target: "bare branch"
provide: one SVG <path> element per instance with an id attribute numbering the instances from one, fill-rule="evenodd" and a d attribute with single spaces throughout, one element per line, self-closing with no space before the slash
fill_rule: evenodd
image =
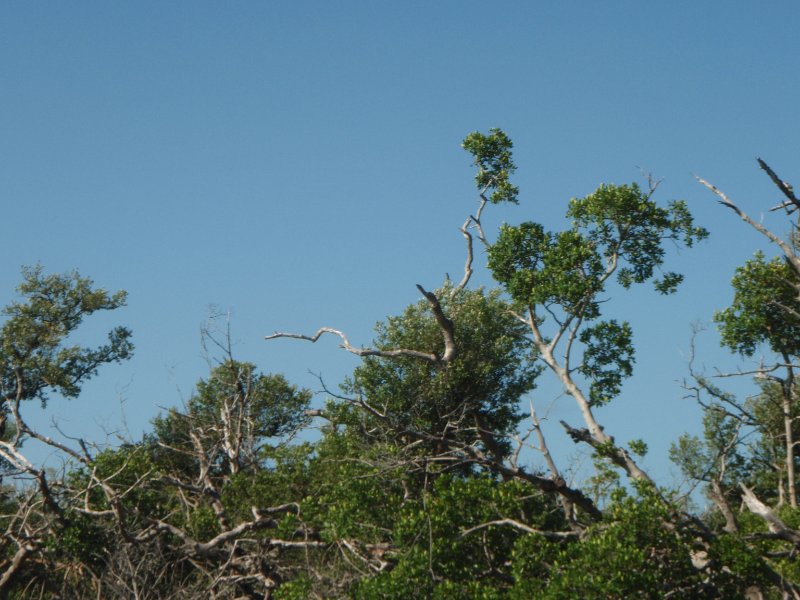
<path id="1" fill-rule="evenodd" d="M 739 529 L 735 516 L 722 490 L 718 480 L 714 479 L 711 483 L 711 487 L 708 493 L 712 500 L 717 506 L 725 519 L 726 524 L 722 529 L 729 533 L 737 533 Z"/>
<path id="2" fill-rule="evenodd" d="M 392 358 L 406 356 L 420 359 L 435 363 L 439 362 L 439 358 L 433 353 L 428 353 L 414 350 L 404 349 L 380 350 L 369 348 L 356 348 L 351 345 L 346 335 L 341 331 L 328 327 L 322 327 L 312 336 L 294 333 L 277 332 L 264 338 L 266 340 L 285 338 L 305 340 L 314 343 L 325 333 L 330 333 L 339 337 L 342 341 L 340 347 L 360 357 L 373 356 Z"/>
<path id="3" fill-rule="evenodd" d="M 790 542 L 796 545 L 800 545 L 800 532 L 787 526 L 767 505 L 760 501 L 753 491 L 743 484 L 740 484 L 743 494 L 743 500 L 748 509 L 753 513 L 761 517 L 766 523 L 770 531 L 782 539 Z"/>
<path id="4" fill-rule="evenodd" d="M 800 201 L 795 194 L 793 187 L 789 183 L 782 180 L 778 176 L 769 166 L 765 161 L 757 157 L 757 161 L 762 170 L 764 170 L 773 182 L 781 191 L 791 204 L 796 208 L 800 208 Z"/>
<path id="5" fill-rule="evenodd" d="M 341 340 L 340 347 L 360 357 L 375 356 L 385 358 L 410 357 L 420 359 L 437 364 L 449 364 L 457 355 L 457 349 L 455 341 L 453 323 L 444 313 L 440 303 L 435 294 L 424 289 L 421 285 L 417 284 L 418 289 L 430 304 L 435 318 L 441 330 L 445 348 L 444 354 L 440 357 L 435 353 L 431 353 L 407 349 L 397 349 L 381 350 L 370 348 L 357 348 L 352 346 L 347 337 L 342 331 L 327 327 L 322 327 L 312 336 L 294 333 L 278 332 L 265 337 L 265 340 L 284 338 L 299 339 L 315 343 L 323 334 L 328 333 L 338 336 Z"/>
<path id="6" fill-rule="evenodd" d="M 488 244 L 481 222 L 481 216 L 484 209 L 488 203 L 488 199 L 484 196 L 489 186 L 487 186 L 480 192 L 480 202 L 479 207 L 475 215 L 470 215 L 466 220 L 460 229 L 467 242 L 467 256 L 464 269 L 464 276 L 457 286 L 455 286 L 451 294 L 454 294 L 466 287 L 473 273 L 472 265 L 474 260 L 473 245 L 473 237 L 469 231 L 470 227 L 476 228 L 478 240 L 486 247 Z M 492 183 L 495 183 L 493 178 Z"/>
<path id="7" fill-rule="evenodd" d="M 800 259 L 795 254 L 792 248 L 783 240 L 761 224 L 755 221 L 727 197 L 723 192 L 713 185 L 700 177 L 696 177 L 697 181 L 706 187 L 720 198 L 720 203 L 734 211 L 740 218 L 779 247 L 796 272 L 800 273 Z"/>
<path id="8" fill-rule="evenodd" d="M 542 430 L 540 421 L 535 411 L 533 401 L 530 401 L 530 413 L 533 430 L 536 434 L 539 444 L 537 449 L 541 452 L 544 457 L 552 476 L 555 481 L 563 480 L 558 468 L 553 459 L 548 447 Z M 568 519 L 572 519 L 573 507 L 570 501 L 564 496 L 560 496 L 566 514 Z"/>
<path id="9" fill-rule="evenodd" d="M 446 364 L 452 361 L 457 355 L 457 350 L 455 340 L 453 323 L 444 313 L 438 299 L 434 293 L 426 291 L 420 284 L 415 285 L 431 305 L 434 316 L 441 330 L 445 346 L 445 350 L 440 360 L 441 362 Z"/>
<path id="10" fill-rule="evenodd" d="M 548 531 L 536 529 L 518 521 L 506 518 L 496 520 L 487 522 L 465 530 L 461 532 L 461 536 L 464 537 L 470 534 L 488 527 L 497 526 L 509 526 L 531 534 L 538 534 L 548 539 L 560 541 L 567 539 L 575 539 L 581 536 L 580 532 L 570 531 L 563 532 L 555 531 Z"/>
<path id="11" fill-rule="evenodd" d="M 0 591 L 5 589 L 14 575 L 20 568 L 27 557 L 31 554 L 36 551 L 36 547 L 32 544 L 28 543 L 22 543 L 19 548 L 10 561 L 0 577 Z"/>
<path id="12" fill-rule="evenodd" d="M 457 286 L 456 285 L 451 293 L 454 294 L 466 287 L 473 273 L 472 262 L 473 264 L 473 239 L 471 234 L 469 231 L 469 226 L 472 221 L 472 217 L 469 216 L 460 230 L 466 240 L 467 246 L 467 256 L 465 264 L 463 277 Z"/>

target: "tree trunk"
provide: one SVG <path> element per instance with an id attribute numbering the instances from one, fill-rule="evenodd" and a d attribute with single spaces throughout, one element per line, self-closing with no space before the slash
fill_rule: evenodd
<path id="1" fill-rule="evenodd" d="M 792 402 L 794 393 L 793 370 L 791 366 L 787 366 L 787 377 L 783 387 L 783 413 L 785 436 L 786 458 L 787 488 L 789 503 L 793 508 L 797 508 L 797 495 L 795 481 L 795 469 L 793 429 Z M 784 359 L 789 365 L 789 358 L 784 355 Z"/>

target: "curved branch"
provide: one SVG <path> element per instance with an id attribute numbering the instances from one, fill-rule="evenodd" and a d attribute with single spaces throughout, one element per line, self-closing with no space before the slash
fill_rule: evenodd
<path id="1" fill-rule="evenodd" d="M 312 336 L 297 333 L 277 332 L 264 337 L 265 341 L 282 338 L 298 339 L 316 343 L 323 334 L 328 333 L 338 336 L 341 340 L 340 347 L 355 355 L 362 357 L 375 356 L 384 358 L 411 357 L 427 361 L 438 365 L 450 363 L 457 355 L 453 322 L 445 315 L 438 299 L 435 294 L 424 289 L 421 285 L 417 284 L 417 288 L 430 304 L 435 318 L 441 330 L 445 348 L 444 353 L 440 358 L 437 354 L 402 348 L 398 349 L 381 350 L 372 348 L 358 348 L 351 345 L 348 338 L 342 331 L 327 327 L 322 327 Z"/>
<path id="2" fill-rule="evenodd" d="M 475 215 L 469 215 L 460 229 L 467 242 L 467 256 L 464 269 L 464 276 L 457 286 L 453 288 L 451 295 L 465 288 L 469 281 L 473 273 L 472 263 L 474 258 L 473 247 L 473 238 L 469 231 L 470 226 L 476 228 L 478 240 L 482 242 L 485 247 L 489 247 L 481 222 L 481 215 L 488 202 L 485 193 L 488 190 L 489 184 L 480 193 L 480 202 L 479 207 Z M 494 177 L 490 184 L 494 182 Z"/>
<path id="3" fill-rule="evenodd" d="M 431 305 L 434 316 L 442 332 L 445 349 L 444 353 L 440 360 L 446 364 L 452 361 L 457 355 L 457 351 L 454 332 L 454 324 L 444 313 L 438 299 L 434 293 L 426 291 L 421 285 L 417 284 L 416 287 L 428 301 Z"/>
<path id="4" fill-rule="evenodd" d="M 341 331 L 328 327 L 322 327 L 312 336 L 294 333 L 276 332 L 271 335 L 265 336 L 264 340 L 269 340 L 281 338 L 285 338 L 305 340 L 314 343 L 325 333 L 329 333 L 338 336 L 342 341 L 340 347 L 360 357 L 373 356 L 388 358 L 393 358 L 403 356 L 407 356 L 424 360 L 434 363 L 438 363 L 441 359 L 434 353 L 429 353 L 407 349 L 380 350 L 369 348 L 356 348 L 351 345 L 346 335 Z"/>
<path id="5" fill-rule="evenodd" d="M 466 287 L 473 273 L 472 265 L 474 256 L 473 251 L 473 239 L 471 234 L 468 229 L 473 218 L 471 216 L 467 218 L 464 224 L 460 229 L 467 242 L 467 256 L 464 269 L 464 275 L 461 281 L 453 289 L 452 294 L 454 294 Z"/>

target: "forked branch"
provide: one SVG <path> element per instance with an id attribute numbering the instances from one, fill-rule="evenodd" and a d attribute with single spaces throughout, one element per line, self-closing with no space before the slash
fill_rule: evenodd
<path id="1" fill-rule="evenodd" d="M 771 168 L 767 163 L 760 158 L 756 158 L 759 165 L 767 174 L 773 182 L 781 191 L 788 200 L 787 204 L 793 205 L 794 209 L 800 208 L 800 199 L 798 199 L 794 192 L 793 186 L 787 182 L 782 180 Z"/>
<path id="2" fill-rule="evenodd" d="M 464 269 L 464 276 L 457 286 L 455 286 L 452 292 L 454 294 L 466 287 L 474 271 L 472 267 L 474 258 L 473 237 L 469 230 L 474 227 L 477 232 L 477 236 L 484 246 L 489 246 L 482 226 L 481 219 L 482 213 L 488 202 L 485 194 L 489 187 L 488 185 L 480 192 L 480 202 L 479 207 L 475 215 L 469 215 L 460 229 L 467 243 L 467 256 Z M 494 183 L 494 178 L 490 183 L 490 185 Z"/>

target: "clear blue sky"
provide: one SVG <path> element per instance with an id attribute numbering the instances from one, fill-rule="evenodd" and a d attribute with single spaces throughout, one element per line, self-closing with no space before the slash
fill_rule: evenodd
<path id="1" fill-rule="evenodd" d="M 659 199 L 684 198 L 712 237 L 697 249 L 675 255 L 675 267 L 688 275 L 679 296 L 665 298 L 645 293 L 613 298 L 613 312 L 633 321 L 639 350 L 638 371 L 616 403 L 598 415 L 619 441 L 644 436 L 652 448 L 646 463 L 665 484 L 673 480 L 665 449 L 683 430 L 698 430 L 699 416 L 676 382 L 685 376 L 691 322 L 704 321 L 729 301 L 732 270 L 764 244 L 692 179 L 692 172 L 714 181 L 755 216 L 777 202 L 777 194 L 755 165 L 754 156 L 764 156 L 784 178 L 798 182 L 800 5 L 795 2 L 458 2 L 151 2 L 3 3 L 0 7 L 0 179 L 4 210 L 0 252 L 0 302 L 11 300 L 21 266 L 39 261 L 51 272 L 77 268 L 105 288 L 129 290 L 129 307 L 87 325 L 85 340 L 100 339 L 103 329 L 119 322 L 133 328 L 137 356 L 124 366 L 107 368 L 77 401 L 54 400 L 37 423 L 56 418 L 65 432 L 93 437 L 121 425 L 121 398 L 130 431 L 136 438 L 162 406 L 176 405 L 206 371 L 198 334 L 212 304 L 231 314 L 237 356 L 313 389 L 320 388 L 309 369 L 334 386 L 357 363 L 331 340 L 313 346 L 293 341 L 265 342 L 263 336 L 277 330 L 312 331 L 324 324 L 347 330 L 354 344 L 369 344 L 373 323 L 419 299 L 414 283 L 433 288 L 462 269 L 465 248 L 457 228 L 476 204 L 471 169 L 459 142 L 469 131 L 501 126 L 514 140 L 522 205 L 488 213 L 487 226 L 533 219 L 558 228 L 567 199 L 589 193 L 600 184 L 641 180 L 640 167 L 663 179 Z M 564 463 L 578 453 L 556 425 L 556 417 L 579 421 L 563 397 L 553 407 L 546 428 Z M 737 365 L 718 345 L 712 330 L 700 343 L 705 365 Z M 559 393 L 545 384 L 533 398 L 544 409 Z"/>

